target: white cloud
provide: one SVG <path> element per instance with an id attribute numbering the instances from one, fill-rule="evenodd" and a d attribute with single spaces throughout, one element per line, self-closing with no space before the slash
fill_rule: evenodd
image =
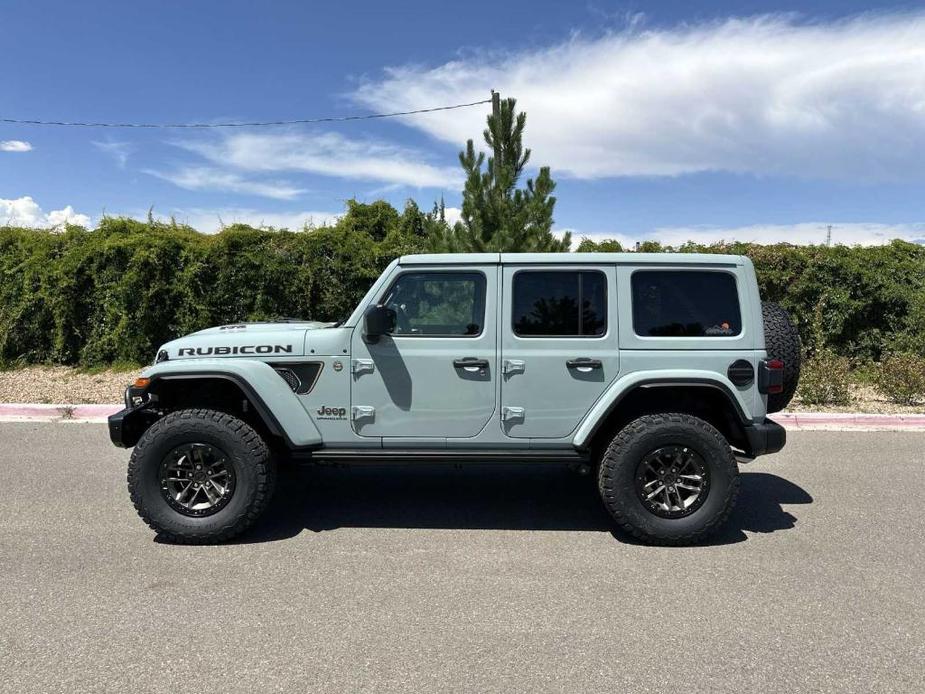
<path id="1" fill-rule="evenodd" d="M 600 241 L 606 239 L 618 240 L 625 248 L 632 249 L 636 241 L 654 240 L 668 246 L 679 246 L 689 241 L 706 244 L 724 241 L 728 242 L 737 241 L 766 244 L 787 243 L 798 245 L 821 244 L 825 242 L 827 224 L 822 222 L 808 222 L 786 225 L 753 225 L 737 227 L 724 227 L 702 226 L 657 228 L 649 232 L 634 234 L 601 232 L 588 234 L 571 228 L 574 248 L 584 238 Z M 925 242 L 925 223 L 911 224 L 841 223 L 832 225 L 832 244 L 871 246 L 884 244 L 894 239 Z"/>
<path id="2" fill-rule="evenodd" d="M 158 215 L 158 218 L 163 220 L 172 216 L 180 223 L 187 224 L 197 230 L 206 233 L 213 233 L 218 231 L 224 226 L 240 223 L 247 224 L 257 228 L 264 227 L 284 228 L 294 230 L 334 223 L 341 215 L 337 213 L 321 211 L 270 212 L 247 208 L 217 208 L 213 209 L 191 208 L 174 210 L 168 215 Z M 143 215 L 135 215 L 142 219 Z"/>
<path id="3" fill-rule="evenodd" d="M 456 222 L 461 220 L 461 209 L 454 207 L 445 207 L 444 212 L 444 217 L 446 222 L 452 227 Z"/>
<path id="4" fill-rule="evenodd" d="M 4 141 L 0 141 L 0 151 L 7 152 L 30 152 L 33 148 L 30 142 L 15 140 L 6 140 Z"/>
<path id="5" fill-rule="evenodd" d="M 512 53 L 480 52 L 434 67 L 406 66 L 387 69 L 383 79 L 365 84 L 353 95 L 357 101 L 379 111 L 406 110 L 426 105 L 458 103 L 487 97 L 490 87 L 518 99 L 518 106 L 528 113 L 527 142 L 535 151 L 534 163 L 550 164 L 556 173 L 582 178 L 640 175 L 673 175 L 709 171 L 863 180 L 924 179 L 925 170 L 925 14 L 864 15 L 847 21 L 801 24 L 793 16 L 767 16 L 663 29 L 631 29 L 594 38 L 578 37 L 551 47 Z M 404 117 L 404 123 L 457 146 L 482 132 L 486 110 L 471 108 Z"/>
<path id="6" fill-rule="evenodd" d="M 237 173 L 207 166 L 188 166 L 167 172 L 148 169 L 143 172 L 167 181 L 185 189 L 197 191 L 205 190 L 231 192 L 254 195 L 282 200 L 290 200 L 297 197 L 306 191 L 283 181 L 261 181 L 246 178 Z"/>
<path id="7" fill-rule="evenodd" d="M 418 187 L 458 187 L 462 179 L 457 167 L 442 167 L 427 163 L 425 155 L 416 150 L 386 142 L 348 138 L 336 133 L 234 133 L 219 141 L 206 142 L 190 141 L 175 143 L 186 149 L 201 155 L 216 165 L 233 167 L 247 172 L 300 172 Z"/>
<path id="8" fill-rule="evenodd" d="M 78 225 L 88 227 L 91 221 L 88 215 L 77 213 L 70 204 L 62 209 L 45 212 L 29 195 L 15 199 L 0 199 L 0 225 L 46 228 L 55 227 L 60 227 L 66 224 Z"/>
<path id="9" fill-rule="evenodd" d="M 113 158 L 120 168 L 124 168 L 130 155 L 134 152 L 134 147 L 130 142 L 126 142 L 107 140 L 109 141 L 92 141 L 92 144 L 100 150 Z"/>

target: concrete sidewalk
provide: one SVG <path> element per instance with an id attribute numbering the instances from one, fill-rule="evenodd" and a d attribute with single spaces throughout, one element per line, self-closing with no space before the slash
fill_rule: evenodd
<path id="1" fill-rule="evenodd" d="M 809 412 L 789 413 L 776 413 L 770 417 L 789 430 L 798 431 L 828 430 L 835 431 L 925 431 L 925 413 L 917 414 L 815 413 Z M 22 403 L 0 403 L 0 422 L 53 422 L 94 423 L 105 422 L 108 416 L 122 409 L 122 404 L 87 404 L 81 405 Z"/>

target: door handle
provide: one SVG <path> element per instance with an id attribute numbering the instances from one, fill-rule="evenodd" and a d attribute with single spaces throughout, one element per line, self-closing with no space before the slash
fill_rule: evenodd
<path id="1" fill-rule="evenodd" d="M 602 360 L 583 357 L 574 359 L 571 359 L 566 362 L 568 368 L 583 369 L 598 369 L 602 368 Z"/>
<path id="2" fill-rule="evenodd" d="M 474 357 L 462 358 L 456 359 L 452 362 L 455 368 L 473 369 L 483 369 L 488 368 L 489 364 L 488 360 Z"/>

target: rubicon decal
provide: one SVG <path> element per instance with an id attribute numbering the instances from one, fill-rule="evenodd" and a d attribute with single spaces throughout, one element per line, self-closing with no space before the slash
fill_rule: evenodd
<path id="1" fill-rule="evenodd" d="M 179 348 L 178 357 L 191 356 L 216 356 L 264 354 L 291 354 L 293 351 L 293 345 L 250 345 L 234 346 L 200 347 L 193 348 L 189 347 Z"/>

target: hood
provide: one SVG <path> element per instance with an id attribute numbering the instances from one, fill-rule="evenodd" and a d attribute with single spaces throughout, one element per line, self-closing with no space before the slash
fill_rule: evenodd
<path id="1" fill-rule="evenodd" d="M 186 337 L 215 334 L 222 335 L 267 333 L 265 332 L 280 333 L 302 331 L 330 327 L 334 323 L 329 323 L 314 321 L 287 320 L 278 322 L 252 322 L 231 324 L 207 328 L 196 332 Z"/>
<path id="2" fill-rule="evenodd" d="M 288 321 L 284 322 L 246 323 L 232 324 L 208 328 L 174 340 L 161 346 L 158 353 L 165 352 L 168 360 L 209 357 L 270 357 L 303 356 L 305 352 L 305 335 L 308 331 L 331 327 L 331 323 L 307 321 Z"/>

